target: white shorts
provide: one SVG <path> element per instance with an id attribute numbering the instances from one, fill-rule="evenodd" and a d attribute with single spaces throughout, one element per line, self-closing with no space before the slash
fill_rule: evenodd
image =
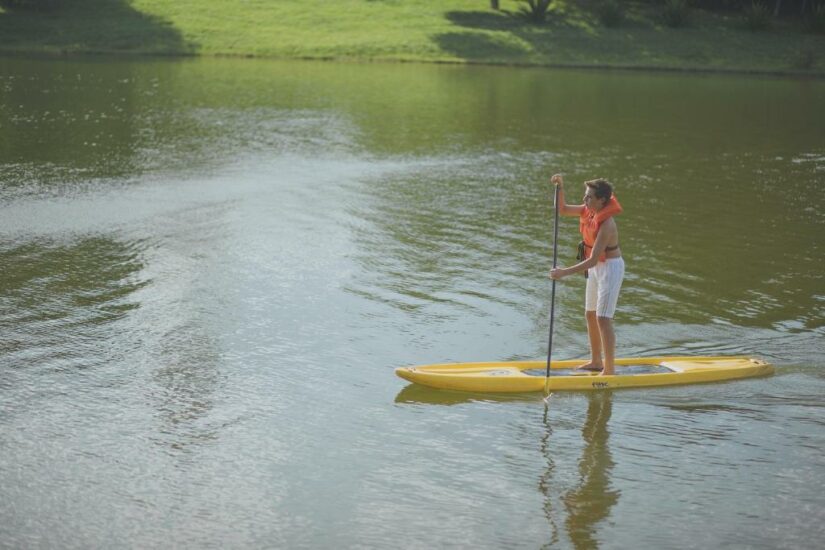
<path id="1" fill-rule="evenodd" d="M 603 262 L 598 262 L 596 266 L 590 269 L 586 285 L 585 311 L 596 311 L 597 317 L 613 318 L 616 308 L 619 294 L 624 276 L 625 266 L 623 258 L 608 258 Z"/>

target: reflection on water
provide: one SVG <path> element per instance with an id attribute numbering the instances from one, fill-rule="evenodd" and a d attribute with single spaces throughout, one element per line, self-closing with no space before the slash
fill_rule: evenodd
<path id="1" fill-rule="evenodd" d="M 547 462 L 547 467 L 539 482 L 539 489 L 545 497 L 544 511 L 551 528 L 551 540 L 545 547 L 551 547 L 560 540 L 558 531 L 561 520 L 557 502 L 563 503 L 565 515 L 563 522 L 565 532 L 575 548 L 598 548 L 600 540 L 596 535 L 599 522 L 608 518 L 612 507 L 618 502 L 620 491 L 611 484 L 611 474 L 614 464 L 610 450 L 608 425 L 612 412 L 612 392 L 589 393 L 587 410 L 581 430 L 581 434 L 584 444 L 578 464 L 578 478 L 573 487 L 559 495 L 561 483 L 556 483 L 556 471 L 558 467 L 555 456 L 558 451 L 552 443 L 552 427 L 545 409 L 544 421 L 546 430 L 541 442 L 541 450 Z M 553 408 L 552 396 L 548 407 Z"/>
<path id="2" fill-rule="evenodd" d="M 406 384 L 395 398 L 395 403 L 400 404 L 454 405 L 478 402 L 497 403 L 540 403 L 542 399 L 541 394 L 535 393 L 489 394 L 441 390 L 430 388 L 416 384 Z"/>
<path id="3" fill-rule="evenodd" d="M 215 392 L 221 381 L 219 372 L 220 354 L 215 345 L 206 335 L 198 333 L 198 328 L 191 326 L 178 326 L 170 333 L 164 335 L 157 351 L 159 362 L 153 376 L 159 388 L 153 396 L 161 424 L 158 430 L 158 443 L 179 450 L 184 450 L 190 445 L 207 443 L 218 438 L 218 429 L 208 424 L 208 417 L 214 406 Z"/>
<path id="4" fill-rule="evenodd" d="M 616 503 L 619 497 L 619 491 L 612 488 L 610 476 L 614 464 L 611 455 L 608 441 L 609 437 L 607 426 L 612 410 L 612 392 L 599 392 L 589 397 L 587 414 L 582 430 L 582 434 L 585 444 L 579 464 L 580 481 L 576 488 L 568 492 L 562 497 L 568 512 L 568 516 L 565 525 L 568 533 L 576 548 L 592 548 L 597 546 L 596 531 L 596 524 L 609 516 L 610 510 Z"/>
<path id="5" fill-rule="evenodd" d="M 556 467 L 556 461 L 554 457 L 554 450 L 551 444 L 551 438 L 553 431 L 552 426 L 548 420 L 548 407 L 546 402 L 543 420 L 544 422 L 544 431 L 541 438 L 540 447 L 541 454 L 546 462 L 546 466 L 544 472 L 540 478 L 538 488 L 544 497 L 543 504 L 543 508 L 544 514 L 550 526 L 550 539 L 545 547 L 550 547 L 558 543 L 560 536 L 558 523 L 556 519 L 557 514 L 556 506 L 557 499 L 555 495 L 554 474 Z"/>

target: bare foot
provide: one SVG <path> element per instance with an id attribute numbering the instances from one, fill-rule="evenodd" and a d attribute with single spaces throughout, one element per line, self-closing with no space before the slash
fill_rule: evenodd
<path id="1" fill-rule="evenodd" d="M 606 368 L 604 369 L 603 369 L 599 375 L 602 376 L 610 376 L 615 375 L 615 373 L 614 369 L 607 370 L 609 369 Z"/>
<path id="2" fill-rule="evenodd" d="M 575 370 L 589 371 L 594 372 L 599 372 L 603 370 L 602 364 L 592 361 L 585 364 L 575 367 Z"/>

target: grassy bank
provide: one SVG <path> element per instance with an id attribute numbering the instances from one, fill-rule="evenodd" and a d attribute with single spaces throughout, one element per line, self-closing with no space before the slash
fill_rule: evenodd
<path id="1" fill-rule="evenodd" d="M 492 11 L 487 0 L 63 0 L 51 11 L 6 10 L 0 13 L 0 53 L 64 54 L 69 53 L 117 53 L 175 55 L 227 55 L 290 58 L 454 62 L 559 66 L 597 66 L 792 73 L 825 75 L 825 36 L 805 33 L 800 22 L 792 19 L 776 21 L 769 30 L 757 32 L 745 29 L 741 16 L 693 10 L 688 26 L 672 29 L 661 22 L 659 6 L 648 3 L 633 4 L 618 27 L 604 27 L 594 13 L 580 7 L 583 3 L 558 0 L 545 25 L 532 24 L 517 13 L 522 3 L 511 0 L 501 0 L 502 11 Z"/>

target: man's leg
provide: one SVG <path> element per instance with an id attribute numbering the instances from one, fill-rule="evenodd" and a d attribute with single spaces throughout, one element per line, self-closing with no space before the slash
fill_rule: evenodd
<path id="1" fill-rule="evenodd" d="M 591 361 L 576 368 L 586 370 L 603 370 L 602 351 L 602 342 L 597 317 L 596 309 L 598 297 L 598 285 L 597 278 L 593 272 L 587 280 L 585 295 L 585 315 L 588 333 L 591 356 Z"/>
<path id="2" fill-rule="evenodd" d="M 586 311 L 585 317 L 586 317 L 591 356 L 591 360 L 589 363 L 576 367 L 584 370 L 603 370 L 602 351 L 602 338 L 597 316 L 595 311 Z"/>
<path id="3" fill-rule="evenodd" d="M 597 323 L 600 332 L 604 358 L 604 366 L 603 375 L 613 375 L 615 371 L 615 357 L 616 339 L 613 322 L 613 318 L 616 308 L 624 274 L 624 261 L 620 258 L 607 260 L 600 271 L 599 292 L 596 309 Z"/>
<path id="4" fill-rule="evenodd" d="M 597 325 L 600 333 L 604 354 L 604 368 L 601 375 L 613 375 L 615 366 L 615 352 L 616 338 L 612 318 L 606 317 L 597 317 Z"/>

